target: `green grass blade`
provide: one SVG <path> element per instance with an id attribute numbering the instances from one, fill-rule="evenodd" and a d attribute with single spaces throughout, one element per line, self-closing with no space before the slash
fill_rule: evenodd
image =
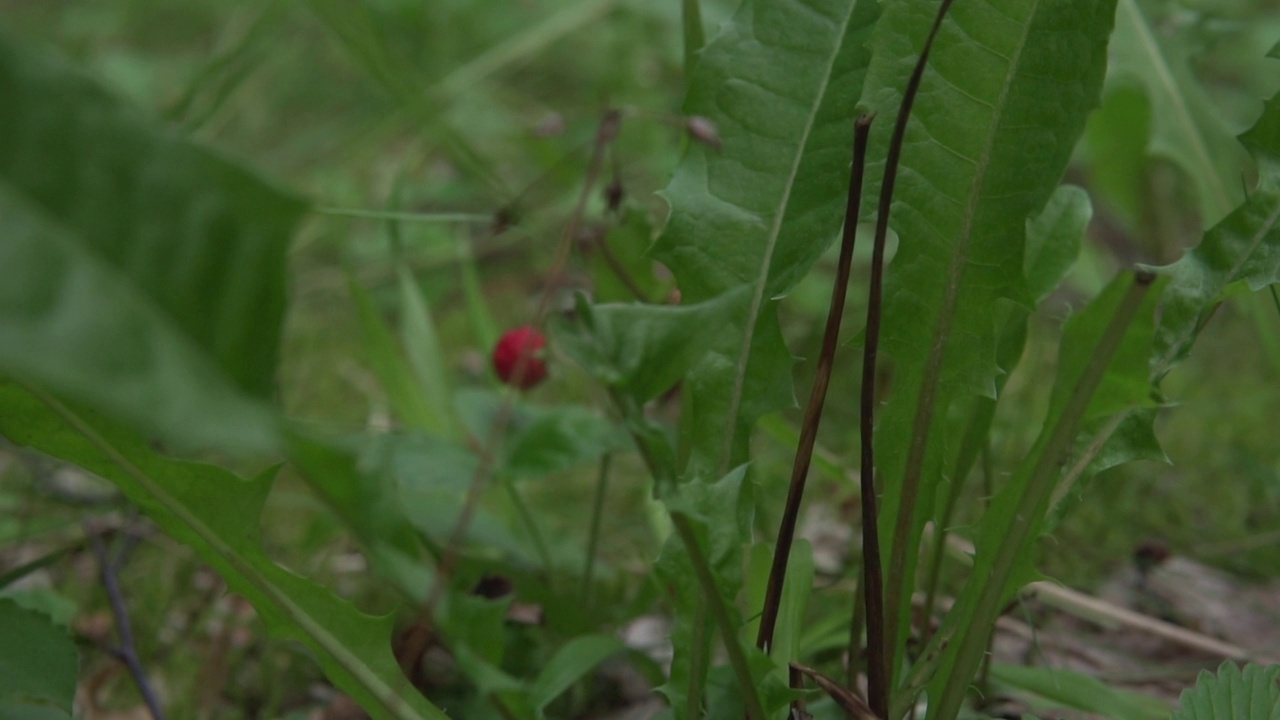
<path id="1" fill-rule="evenodd" d="M 398 271 L 401 317 L 401 337 L 408 361 L 428 406 L 432 412 L 432 425 L 425 429 L 447 437 L 454 437 L 458 434 L 457 421 L 453 414 L 452 386 L 450 381 L 447 363 L 429 307 L 420 287 L 408 268 L 401 266 Z"/>
<path id="2" fill-rule="evenodd" d="M 1176 263 L 1159 271 L 1173 277 L 1163 308 L 1157 339 L 1157 353 L 1152 362 L 1152 372 L 1158 380 L 1186 356 L 1213 308 L 1234 291 L 1246 288 L 1256 291 L 1280 281 L 1280 94 L 1267 101 L 1262 117 L 1240 138 L 1253 154 L 1258 166 L 1259 182 L 1247 201 L 1207 232 L 1201 244 Z"/>
<path id="3" fill-rule="evenodd" d="M 974 571 L 936 639 L 943 644 L 940 664 L 930 692 L 932 717 L 948 720 L 956 716 L 969 684 L 987 650 L 987 642 L 1001 609 L 1016 589 L 1031 580 L 1033 543 L 1044 528 L 1051 494 L 1061 473 L 1061 459 L 1067 457 L 1083 422 L 1092 417 L 1113 415 L 1150 400 L 1150 386 L 1146 370 L 1154 329 L 1154 310 L 1159 294 L 1150 275 L 1135 278 L 1127 275 L 1117 279 L 1087 309 L 1071 319 L 1064 334 L 1057 381 L 1051 395 L 1048 419 L 1035 445 L 1005 487 L 997 495 L 978 527 Z"/>
<path id="4" fill-rule="evenodd" d="M 364 336 L 367 357 L 386 394 L 389 402 L 399 420 L 407 426 L 429 431 L 438 432 L 449 424 L 443 413 L 448 412 L 449 400 L 445 395 L 431 397 L 420 384 L 408 360 L 403 356 L 398 342 L 370 296 L 353 278 L 349 278 L 349 290 L 355 302 Z"/>

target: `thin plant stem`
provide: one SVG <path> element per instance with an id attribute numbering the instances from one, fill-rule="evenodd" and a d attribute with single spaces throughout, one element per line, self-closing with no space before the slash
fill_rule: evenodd
<path id="1" fill-rule="evenodd" d="M 864 496 L 864 543 L 870 542 L 865 551 L 869 664 L 869 704 L 880 717 L 887 718 L 902 604 L 906 546 L 918 488 L 918 476 L 913 484 L 909 473 L 902 491 L 902 502 L 896 522 L 891 551 L 889 585 L 883 586 L 873 478 L 873 417 L 875 398 L 876 363 L 881 319 L 884 253 L 894 189 L 910 113 L 921 83 L 930 51 L 953 0 L 942 0 L 919 57 L 907 84 L 888 148 L 879 204 L 873 253 L 871 285 L 865 336 L 862 388 L 862 480 Z M 912 454 L 918 452 L 913 438 Z"/>
<path id="2" fill-rule="evenodd" d="M 757 646 L 767 653 L 771 649 L 783 592 L 790 551 L 793 542 L 833 367 L 846 300 L 855 243 L 869 135 L 873 117 L 864 115 L 855 120 L 852 164 L 841 248 L 815 377 L 805 411 L 799 442 L 794 459 L 789 489 L 776 540 L 757 638 Z"/>
<path id="3" fill-rule="evenodd" d="M 536 551 L 543 566 L 544 572 L 548 574 L 552 571 L 552 563 L 550 553 L 543 534 L 523 497 L 511 479 L 507 478 L 502 483 L 506 489 L 509 497 L 533 542 Z"/>
<path id="4" fill-rule="evenodd" d="M 587 544 L 585 564 L 582 579 L 581 597 L 584 607 L 590 607 L 594 576 L 594 572 L 599 548 L 599 540 L 611 467 L 612 453 L 605 452 L 600 460 Z"/>
<path id="5" fill-rule="evenodd" d="M 429 223 L 481 223 L 491 221 L 492 217 L 487 214 L 450 212 L 434 213 L 426 213 L 404 212 L 322 206 L 313 208 L 313 212 L 326 215 L 352 218 Z"/>
<path id="6" fill-rule="evenodd" d="M 729 614 L 727 606 L 717 589 L 709 562 L 697 540 L 696 534 L 688 517 L 681 513 L 672 513 L 671 517 L 674 528 L 689 556 L 712 618 L 721 633 L 725 650 L 732 668 L 741 688 L 747 719 L 752 720 L 766 720 L 767 716 L 755 686 L 747 659 L 737 636 L 737 629 Z"/>
<path id="7" fill-rule="evenodd" d="M 86 534 L 91 548 L 99 564 L 101 580 L 108 596 L 120 642 L 114 653 L 126 666 L 153 720 L 164 720 L 165 716 L 156 693 L 140 661 L 123 593 L 119 583 L 117 574 L 126 554 L 123 548 L 116 558 L 110 558 L 99 532 L 86 526 Z"/>
<path id="8" fill-rule="evenodd" d="M 446 543 L 428 594 L 417 622 L 433 628 L 435 608 L 444 592 L 460 558 L 461 547 L 476 511 L 482 493 L 497 467 L 497 453 L 515 415 L 515 394 L 508 393 L 499 407 L 488 433 L 480 447 L 477 466 L 472 476 L 462 508 Z M 608 110 L 602 115 L 593 151 L 579 196 L 552 261 L 547 282 L 538 304 L 531 325 L 541 331 L 546 327 L 557 280 L 563 273 L 589 198 L 599 179 L 607 146 L 618 136 L 621 114 L 618 110 Z M 426 633 L 413 636 L 402 650 L 402 657 L 417 659 L 425 649 L 429 639 Z M 533 354 L 521 353 L 512 371 L 513 383 L 517 386 L 528 369 Z"/>

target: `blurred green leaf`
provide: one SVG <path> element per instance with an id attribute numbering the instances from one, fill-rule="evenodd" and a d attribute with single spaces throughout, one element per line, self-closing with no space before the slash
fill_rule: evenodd
<path id="1" fill-rule="evenodd" d="M 625 650 L 625 646 L 615 637 L 606 635 L 583 635 L 575 638 L 559 648 L 543 667 L 529 687 L 529 699 L 538 718 L 545 718 L 545 708 L 561 694 L 605 660 L 614 655 Z"/>
<path id="2" fill-rule="evenodd" d="M 34 717 L 37 710 L 49 712 L 50 708 L 41 710 L 40 706 L 51 706 L 61 712 L 57 717 L 65 717 L 72 707 L 78 675 L 78 659 L 76 649 L 66 628 L 55 624 L 48 616 L 21 607 L 10 599 L 0 598 L 0 637 L 5 639 L 0 645 L 0 710 L 14 709 L 19 713 L 26 712 Z M 5 718 L 20 716 L 6 713 Z"/>
<path id="3" fill-rule="evenodd" d="M 413 367 L 402 351 L 399 343 L 368 292 L 358 285 L 353 278 L 349 278 L 349 290 L 355 301 L 365 340 L 364 344 L 368 359 L 386 394 L 387 399 L 400 421 L 409 427 L 431 432 L 441 432 L 448 422 L 443 415 L 451 406 L 447 395 L 430 396 L 420 383 Z"/>
<path id="4" fill-rule="evenodd" d="M 478 459 L 472 451 L 437 437 L 416 433 L 407 433 L 367 438 L 361 453 L 361 474 L 369 484 L 390 484 L 394 489 L 397 510 L 423 535 L 441 546 L 447 542 L 465 505 L 467 495 L 477 469 Z M 513 563 L 528 563 L 528 545 L 518 540 L 507 527 L 482 505 L 475 509 L 466 538 L 468 543 L 464 549 L 473 552 L 499 552 Z"/>
<path id="5" fill-rule="evenodd" d="M 535 406 L 513 397 L 506 398 L 488 391 L 465 390 L 456 393 L 455 402 L 459 417 L 470 435 L 478 443 L 485 443 L 492 432 L 504 402 L 511 403 L 509 418 L 498 451 L 502 461 L 497 471 L 516 477 L 539 477 L 567 470 L 592 462 L 605 452 L 630 448 L 630 442 L 622 431 L 596 411 L 580 406 L 565 404 L 552 407 Z"/>
<path id="6" fill-rule="evenodd" d="M 1168 717 L 1169 709 L 1165 702 L 1157 698 L 1112 688 L 1097 678 L 1068 670 L 1013 665 L 994 662 L 991 666 L 991 679 L 1005 690 L 1026 701 L 1034 710 L 1050 710 L 1072 709 L 1116 720 L 1160 720 Z"/>
<path id="7" fill-rule="evenodd" d="M 29 703 L 0 700 L 0 716 L 8 720 L 70 720 L 72 716 L 67 711 L 50 706 L 40 705 L 34 705 Z"/>
<path id="8" fill-rule="evenodd" d="M 574 325 L 564 329 L 557 339 L 566 352 L 599 381 L 618 390 L 639 406 L 673 388 L 712 346 L 724 338 L 721 329 L 728 327 L 742 313 L 747 294 L 744 287 L 701 303 L 680 306 L 629 304 L 589 305 L 579 299 Z"/>
<path id="9" fill-rule="evenodd" d="M 1168 158 L 1180 166 L 1195 185 L 1205 226 L 1214 225 L 1244 199 L 1244 181 L 1247 159 L 1211 101 L 1189 71 L 1187 50 L 1175 39 L 1159 33 L 1136 0 L 1119 0 L 1116 12 L 1112 63 L 1109 72 L 1114 76 L 1135 78 L 1146 90 L 1150 106 L 1151 129 L 1149 152 Z"/>
<path id="10" fill-rule="evenodd" d="M 401 335 L 407 358 L 423 395 L 432 414 L 432 424 L 425 430 L 447 437 L 454 437 L 459 433 L 453 413 L 452 391 L 446 358 L 429 307 L 420 287 L 407 267 L 401 266 L 398 271 L 401 317 Z"/>
<path id="11" fill-rule="evenodd" d="M 169 460 L 155 453 L 138 436 L 90 412 L 73 409 L 49 397 L 39 398 L 11 383 L 0 383 L 0 433 L 14 442 L 72 462 L 113 482 L 165 532 L 187 545 L 225 579 L 232 590 L 248 598 L 270 633 L 303 643 L 334 684 L 350 695 L 376 719 L 405 720 L 442 719 L 446 716 L 405 683 L 395 682 L 402 674 L 391 652 L 392 617 L 368 616 L 320 586 L 276 564 L 263 550 L 259 523 L 263 504 L 270 489 L 274 467 L 250 482 L 210 465 Z"/>
<path id="12" fill-rule="evenodd" d="M 1128 230 L 1134 231 L 1143 216 L 1143 177 L 1148 161 L 1147 148 L 1150 140 L 1151 106 L 1144 87 L 1134 78 L 1112 82 L 1105 90 L 1101 105 L 1089 117 L 1080 148 L 1089 169 L 1090 185 L 1123 220 Z"/>
<path id="13" fill-rule="evenodd" d="M 1246 665 L 1243 670 L 1234 662 L 1226 662 L 1220 666 L 1216 675 L 1202 670 L 1194 688 L 1184 691 L 1171 720 L 1280 720 L 1280 666 L 1263 667 L 1252 663 Z"/>
<path id="14" fill-rule="evenodd" d="M 501 667 L 505 653 L 506 631 L 506 617 L 513 600 L 511 595 L 494 599 L 463 593 L 453 593 L 449 597 L 441 615 L 441 622 L 452 645 L 466 645 L 480 659 L 496 667 Z"/>
<path id="15" fill-rule="evenodd" d="M 707 117 L 716 127 L 724 149 L 716 151 L 694 142 L 664 194 L 671 206 L 671 217 L 651 253 L 674 272 L 684 303 L 702 303 L 745 285 L 751 288 L 746 311 L 724 324 L 724 335 L 689 373 L 685 388 L 690 410 L 683 416 L 681 457 L 689 457 L 692 468 L 717 476 L 746 460 L 750 426 L 763 414 L 795 404 L 790 379 L 792 360 L 780 334 L 776 302 L 798 282 L 838 234 L 845 204 L 856 100 L 867 61 L 866 38 L 880 8 L 871 0 L 807 0 L 790 4 L 749 0 L 700 53 L 684 103 L 684 114 Z"/>
<path id="16" fill-rule="evenodd" d="M 0 92 L 7 100 L 0 109 L 0 221 L 6 240 L 0 251 L 0 368 L 92 405 L 153 435 L 179 444 L 263 451 L 277 442 L 270 412 L 256 402 L 274 395 L 277 349 L 285 303 L 284 252 L 304 205 L 236 166 L 185 141 L 148 120 L 56 60 L 0 34 Z"/>

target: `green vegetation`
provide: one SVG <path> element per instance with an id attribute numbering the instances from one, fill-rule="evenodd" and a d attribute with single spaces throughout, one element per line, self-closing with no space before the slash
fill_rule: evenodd
<path id="1" fill-rule="evenodd" d="M 669 0 L 182 2 L 0 1 L 0 419 L 0 638 L 0 718 L 97 718 L 114 711 L 196 718 L 341 718 L 357 706 L 374 718 L 596 718 L 619 712 L 762 720 L 802 709 L 818 718 L 988 717 L 1063 709 L 1105 717 L 1166 718 L 1178 694 L 999 648 L 1011 622 L 1051 628 L 1062 619 L 1034 600 L 1042 576 L 1091 592 L 1137 556 L 1140 585 L 1171 551 L 1263 584 L 1280 578 L 1280 463 L 1272 433 L 1280 392 L 1280 85 L 1277 7 L 1242 0 L 1177 5 L 1122 0 L 938 4 L 937 0 Z M 1216 676 L 1148 663 L 1134 673 L 1171 673 L 1187 692 L 1175 717 L 1276 718 L 1275 653 L 1233 648 Z M 1204 648 L 1241 641 L 1148 605 L 1146 631 Z"/>

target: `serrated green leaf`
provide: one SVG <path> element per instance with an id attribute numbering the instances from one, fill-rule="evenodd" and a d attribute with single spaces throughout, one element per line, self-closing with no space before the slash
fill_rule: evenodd
<path id="1" fill-rule="evenodd" d="M 1170 720 L 1280 720 L 1280 666 L 1263 667 L 1252 663 L 1246 665 L 1243 670 L 1234 662 L 1225 662 L 1214 675 L 1206 671 L 1201 672 L 1194 688 L 1183 692 L 1178 706 Z"/>
<path id="2" fill-rule="evenodd" d="M 1194 79 L 1187 64 L 1187 54 L 1173 38 L 1161 37 L 1136 0 L 1119 0 L 1116 11 L 1115 32 L 1112 44 L 1114 51 L 1110 73 L 1114 76 L 1136 79 L 1146 90 L 1151 109 L 1150 153 L 1171 159 L 1184 170 L 1196 188 L 1205 225 L 1215 224 L 1244 199 L 1243 180 L 1246 158 L 1211 101 Z"/>
<path id="3" fill-rule="evenodd" d="M 34 707 L 49 705 L 65 713 L 71 710 L 77 682 L 78 660 L 75 646 L 66 628 L 56 624 L 47 615 L 23 608 L 11 600 L 0 597 L 0 636 L 5 640 L 0 646 L 0 707 L 5 703 Z"/>
<path id="4" fill-rule="evenodd" d="M 1176 263 L 1158 270 L 1173 277 L 1165 297 L 1157 339 L 1156 353 L 1152 360 L 1152 373 L 1158 381 L 1176 364 L 1187 356 L 1208 314 L 1223 299 L 1233 286 L 1245 286 L 1255 291 L 1280 281 L 1280 94 L 1267 101 L 1262 115 L 1253 127 L 1240 138 L 1253 154 L 1258 166 L 1259 182 L 1246 201 L 1205 234 L 1203 241 Z"/>
<path id="5" fill-rule="evenodd" d="M 727 326 L 730 330 L 690 373 L 685 389 L 689 410 L 684 417 L 682 457 L 689 457 L 691 467 L 717 476 L 746 460 L 749 428 L 759 416 L 794 403 L 790 378 L 791 361 L 778 325 L 775 299 L 792 288 L 834 239 L 843 218 L 855 103 L 867 61 L 866 34 L 879 9 L 871 0 L 803 0 L 783 3 L 747 0 L 700 54 L 683 107 L 686 114 L 707 117 L 717 128 L 723 149 L 720 153 L 694 143 L 664 194 L 672 208 L 670 221 L 651 252 L 674 272 L 684 301 L 697 304 L 747 284 L 752 289 L 747 311 Z"/>
<path id="6" fill-rule="evenodd" d="M 680 513 L 688 517 L 699 545 L 709 564 L 719 592 L 733 616 L 737 615 L 732 599 L 736 597 L 742 581 L 742 553 L 750 537 L 752 505 L 748 488 L 744 487 L 746 466 L 740 466 L 713 483 L 699 478 L 682 482 L 662 499 L 670 513 Z M 688 720 L 701 716 L 702 693 L 710 667 L 711 625 L 700 585 L 686 547 L 674 534 L 667 541 L 654 569 L 675 609 L 672 636 L 674 655 L 668 682 L 658 689 L 669 701 L 677 718 Z"/>
<path id="7" fill-rule="evenodd" d="M 1043 0 L 1038 2 L 956 3 L 942 26 L 907 129 L 891 221 L 900 241 L 886 279 L 881 354 L 894 373 L 888 401 L 880 414 L 876 458 L 885 493 L 882 514 L 886 549 L 887 609 L 890 617 L 908 617 L 919 539 L 925 521 L 932 516 L 937 479 L 943 477 L 941 440 L 956 402 L 971 395 L 995 396 L 998 305 L 1002 302 L 1030 303 L 1023 276 L 1025 223 L 1042 209 L 1058 182 L 1088 113 L 1098 102 L 1115 0 Z M 911 0 L 888 5 L 873 34 L 872 57 L 862 103 L 883 118 L 895 116 L 906 84 L 938 7 L 936 1 Z M 891 123 L 885 122 L 875 132 L 869 178 L 879 178 Z M 905 641 L 905 623 L 895 624 L 897 648 Z"/>
<path id="8" fill-rule="evenodd" d="M 558 338 L 565 351 L 602 383 L 615 388 L 636 403 L 640 405 L 671 389 L 709 349 L 723 340 L 724 331 L 743 310 L 747 295 L 744 287 L 700 303 L 676 306 L 629 304 L 579 305 L 574 325 L 563 329 Z"/>
<path id="9" fill-rule="evenodd" d="M 304 205 L 236 166 L 185 141 L 143 117 L 56 60 L 0 34 L 0 157 L 0 227 L 5 237 L 0 258 L 0 367 L 108 412 L 155 436 L 178 444 L 259 451 L 272 449 L 277 441 L 270 412 L 256 402 L 274 394 L 277 349 L 285 302 L 284 252 Z"/>
<path id="10" fill-rule="evenodd" d="M 170 460 L 155 453 L 139 437 L 88 411 L 71 408 L 48 396 L 40 398 L 9 382 L 0 383 L 0 433 L 12 441 L 68 461 L 113 482 L 165 532 L 191 548 L 226 580 L 230 588 L 248 598 L 271 633 L 303 643 L 332 681 L 375 718 L 393 720 L 445 719 L 444 714 L 420 696 L 403 676 L 391 652 L 392 617 L 366 615 L 322 587 L 277 565 L 261 547 L 259 520 L 275 469 L 249 482 L 213 466 Z"/>

